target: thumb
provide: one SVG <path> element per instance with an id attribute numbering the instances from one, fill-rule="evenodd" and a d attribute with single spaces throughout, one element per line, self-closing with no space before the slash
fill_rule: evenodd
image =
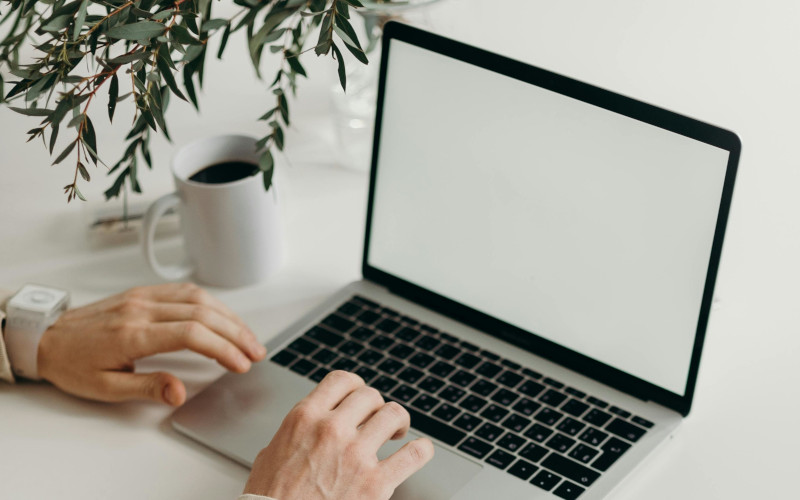
<path id="1" fill-rule="evenodd" d="M 185 402 L 186 396 L 186 388 L 180 379 L 166 372 L 144 373 L 114 372 L 106 372 L 103 377 L 108 392 L 106 395 L 108 400 L 114 401 L 137 400 L 150 400 L 175 406 L 179 406 Z"/>

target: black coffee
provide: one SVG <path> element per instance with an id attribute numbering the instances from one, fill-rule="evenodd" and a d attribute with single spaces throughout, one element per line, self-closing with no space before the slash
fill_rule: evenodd
<path id="1" fill-rule="evenodd" d="M 197 182 L 212 184 L 221 184 L 236 181 L 256 174 L 259 170 L 258 166 L 252 163 L 237 161 L 228 161 L 219 163 L 206 167 L 189 177 L 189 180 Z"/>

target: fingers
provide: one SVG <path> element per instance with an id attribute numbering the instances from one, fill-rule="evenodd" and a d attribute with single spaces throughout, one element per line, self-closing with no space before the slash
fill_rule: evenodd
<path id="1" fill-rule="evenodd" d="M 248 371 L 252 363 L 232 342 L 213 332 L 203 324 L 193 321 L 177 321 L 175 322 L 151 323 L 147 325 L 139 338 L 133 354 L 136 359 L 159 353 L 170 352 L 188 349 L 218 361 L 221 365 L 232 371 L 242 373 Z"/>
<path id="2" fill-rule="evenodd" d="M 124 372 L 107 371 L 102 373 L 100 382 L 102 387 L 99 399 L 111 402 L 131 400 L 149 400 L 174 406 L 178 406 L 184 403 L 186 399 L 186 390 L 184 384 L 176 377 L 168 373 L 163 372 L 143 374 Z"/>
<path id="3" fill-rule="evenodd" d="M 151 308 L 151 317 L 154 321 L 161 322 L 186 321 L 197 321 L 234 344 L 247 355 L 251 360 L 256 361 L 263 359 L 266 354 L 266 348 L 260 344 L 252 332 L 237 322 L 208 306 L 182 303 L 154 303 Z"/>
<path id="4" fill-rule="evenodd" d="M 407 443 L 395 453 L 380 462 L 380 465 L 389 481 L 395 488 L 424 466 L 428 462 L 434 457 L 434 448 L 432 442 L 426 438 L 419 438 Z"/>
<path id="5" fill-rule="evenodd" d="M 345 397 L 335 410 L 337 417 L 350 424 L 356 428 L 366 421 L 377 411 L 384 405 L 384 399 L 376 389 L 363 385 Z"/>
<path id="6" fill-rule="evenodd" d="M 243 321 L 220 300 L 207 292 L 199 286 L 192 283 L 168 283 L 157 285 L 135 288 L 124 293 L 131 295 L 138 295 L 144 298 L 160 302 L 185 303 L 203 305 L 213 308 L 233 321 L 246 328 L 248 327 Z"/>
<path id="7" fill-rule="evenodd" d="M 351 393 L 356 390 L 365 385 L 363 379 L 357 375 L 343 371 L 337 370 L 329 373 L 309 394 L 304 400 L 310 406 L 324 410 L 333 410 Z"/>
<path id="8" fill-rule="evenodd" d="M 361 439 L 368 443 L 370 447 L 376 450 L 382 446 L 388 440 L 402 438 L 408 431 L 410 424 L 410 417 L 407 411 L 399 404 L 395 402 L 389 402 L 382 405 L 363 425 L 360 430 Z"/>

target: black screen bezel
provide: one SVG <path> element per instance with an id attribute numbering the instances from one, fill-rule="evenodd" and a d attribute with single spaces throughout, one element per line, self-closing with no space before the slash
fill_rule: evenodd
<path id="1" fill-rule="evenodd" d="M 362 269 L 363 277 L 384 286 L 399 295 L 466 324 L 643 400 L 651 400 L 686 415 L 691 408 L 719 262 L 741 148 L 740 139 L 733 132 L 524 63 L 396 22 L 389 22 L 384 27 L 370 178 Z M 714 235 L 685 392 L 682 396 L 527 331 L 504 322 L 369 265 L 369 250 L 386 78 L 391 40 L 398 40 L 555 92 L 726 150 L 730 153 L 720 202 L 719 211 Z"/>

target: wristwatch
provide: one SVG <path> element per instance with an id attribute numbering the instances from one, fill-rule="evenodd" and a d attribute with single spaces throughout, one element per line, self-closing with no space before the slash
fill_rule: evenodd
<path id="1" fill-rule="evenodd" d="M 37 361 L 38 348 L 39 342 L 43 334 L 58 318 L 67 309 L 69 302 L 69 293 L 63 290 L 39 285 L 27 284 L 20 289 L 6 304 L 6 325 L 4 331 L 5 343 L 12 370 L 17 376 L 35 380 L 39 380 Z"/>

